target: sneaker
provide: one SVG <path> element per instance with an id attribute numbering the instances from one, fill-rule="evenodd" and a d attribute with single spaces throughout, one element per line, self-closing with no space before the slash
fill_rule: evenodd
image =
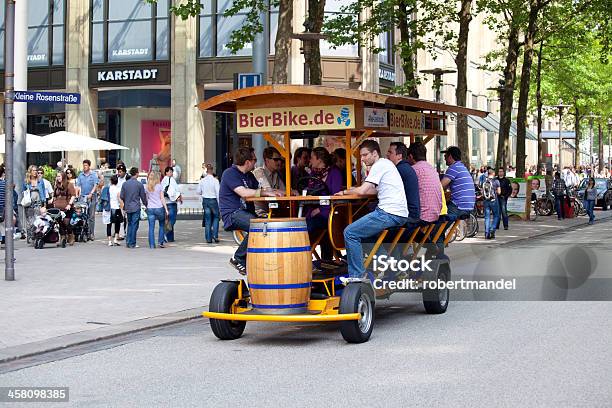
<path id="1" fill-rule="evenodd" d="M 246 266 L 240 263 L 239 262 L 239 261 L 234 258 L 231 258 L 229 261 L 230 265 L 234 267 L 241 275 L 246 276 Z"/>
<path id="2" fill-rule="evenodd" d="M 113 242 L 113 245 L 116 246 L 121 246 L 121 245 L 116 238 Z"/>
<path id="3" fill-rule="evenodd" d="M 120 235 L 119 234 L 118 240 L 123 240 L 126 238 L 124 236 Z"/>
<path id="4" fill-rule="evenodd" d="M 165 248 L 165 245 L 162 243 L 161 243 L 157 246 L 160 248 Z"/>
<path id="5" fill-rule="evenodd" d="M 108 245 L 109 247 L 113 246 L 113 242 L 112 241 L 108 241 Z"/>
<path id="6" fill-rule="evenodd" d="M 213 240 L 215 243 L 219 243 L 221 241 L 217 238 L 213 238 Z"/>

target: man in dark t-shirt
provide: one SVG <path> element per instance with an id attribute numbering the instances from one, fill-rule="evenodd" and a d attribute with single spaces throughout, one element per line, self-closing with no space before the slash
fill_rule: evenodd
<path id="1" fill-rule="evenodd" d="M 224 171 L 221 179 L 219 193 L 219 208 L 224 225 L 225 231 L 241 230 L 245 232 L 244 238 L 230 262 L 241 274 L 246 275 L 246 258 L 250 220 L 256 217 L 253 203 L 245 201 L 248 197 L 271 196 L 281 195 L 275 190 L 262 190 L 252 172 L 256 164 L 256 157 L 253 148 L 239 147 L 234 154 L 234 165 Z"/>
<path id="2" fill-rule="evenodd" d="M 386 157 L 394 163 L 401 176 L 403 182 L 409 213 L 408 221 L 406 227 L 408 231 L 412 231 L 420 222 L 420 200 L 417 174 L 407 160 L 408 156 L 408 150 L 405 144 L 401 142 L 392 142 L 389 147 Z"/>

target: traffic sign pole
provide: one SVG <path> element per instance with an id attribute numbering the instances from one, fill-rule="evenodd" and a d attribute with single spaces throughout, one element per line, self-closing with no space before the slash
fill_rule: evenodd
<path id="1" fill-rule="evenodd" d="M 5 206 L 4 210 L 5 238 L 5 280 L 10 281 L 15 281 L 14 258 L 14 239 L 13 210 L 13 186 L 14 182 L 13 171 L 14 115 L 13 117 L 14 81 L 14 34 L 15 4 L 14 0 L 7 0 L 5 4 L 5 54 L 4 73 L 5 87 L 4 110 L 5 144 Z"/>

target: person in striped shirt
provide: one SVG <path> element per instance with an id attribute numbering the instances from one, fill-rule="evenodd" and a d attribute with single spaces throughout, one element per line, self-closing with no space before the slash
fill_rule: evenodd
<path id="1" fill-rule="evenodd" d="M 444 189 L 450 189 L 451 195 L 451 200 L 447 203 L 448 209 L 447 219 L 453 221 L 463 215 L 468 213 L 474 209 L 475 203 L 475 189 L 474 182 L 469 172 L 465 166 L 461 161 L 461 152 L 459 148 L 455 146 L 449 146 L 443 153 L 448 168 L 442 178 L 441 182 Z"/>

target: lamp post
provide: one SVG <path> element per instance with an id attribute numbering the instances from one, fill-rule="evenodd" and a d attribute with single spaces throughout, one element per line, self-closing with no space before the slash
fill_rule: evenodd
<path id="1" fill-rule="evenodd" d="M 607 123 L 608 129 L 608 171 L 610 176 L 612 176 L 612 147 L 611 143 L 612 123 L 612 119 L 609 119 Z"/>
<path id="2" fill-rule="evenodd" d="M 440 89 L 443 83 L 442 80 L 442 75 L 452 73 L 456 73 L 456 70 L 450 69 L 435 68 L 433 69 L 428 69 L 420 70 L 421 73 L 426 74 L 431 74 L 434 76 L 434 80 L 432 88 L 434 90 L 435 98 L 435 102 L 441 102 L 441 94 Z M 439 174 L 441 169 L 440 154 L 438 153 L 440 149 L 440 145 L 439 136 L 434 138 L 434 146 L 435 160 L 436 168 Z"/>
<path id="3" fill-rule="evenodd" d="M 558 171 L 562 171 L 562 120 L 564 109 L 572 106 L 570 105 L 563 104 L 561 99 L 558 104 L 551 107 L 557 109 L 559 117 L 559 133 L 558 144 L 559 142 L 558 151 Z M 579 151 L 578 146 L 576 146 L 577 152 Z"/>
<path id="4" fill-rule="evenodd" d="M 589 139 L 589 151 L 591 170 L 593 173 L 593 141 L 594 137 L 593 130 L 593 123 L 594 119 L 601 117 L 598 115 L 596 115 L 591 112 L 590 114 L 585 116 L 585 118 L 589 119 L 590 134 Z"/>

